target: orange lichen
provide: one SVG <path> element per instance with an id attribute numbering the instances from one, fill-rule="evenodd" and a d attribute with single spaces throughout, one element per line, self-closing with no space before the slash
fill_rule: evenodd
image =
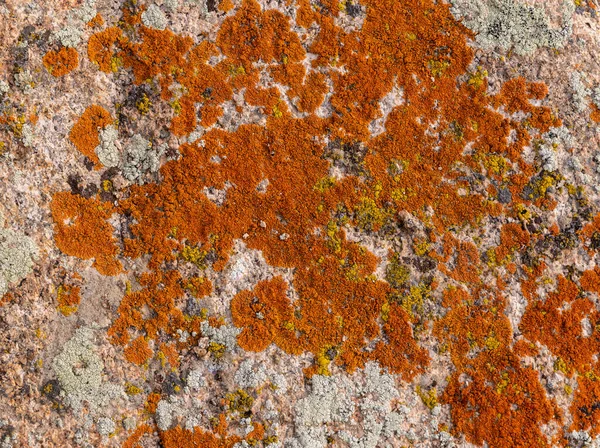
<path id="1" fill-rule="evenodd" d="M 79 61 L 79 56 L 76 50 L 71 47 L 62 47 L 57 51 L 52 50 L 46 53 L 43 58 L 43 63 L 49 73 L 55 77 L 60 77 L 69 73 L 78 67 Z"/>
<path id="2" fill-rule="evenodd" d="M 10 293 L 5 293 L 4 295 L 0 297 L 0 307 L 4 306 L 13 301 L 14 299 L 14 295 Z"/>
<path id="3" fill-rule="evenodd" d="M 229 436 L 217 435 L 211 432 L 206 432 L 196 427 L 192 432 L 177 425 L 176 427 L 160 433 L 160 439 L 164 448 L 196 448 L 200 447 L 207 448 L 230 448 L 242 439 L 237 436 Z"/>
<path id="4" fill-rule="evenodd" d="M 526 230 L 522 229 L 520 225 L 515 223 L 508 223 L 503 226 L 500 233 L 500 245 L 495 248 L 495 260 L 499 263 L 505 263 L 514 252 L 528 244 L 530 239 L 529 233 Z"/>
<path id="5" fill-rule="evenodd" d="M 57 295 L 58 309 L 63 315 L 68 316 L 77 310 L 79 304 L 81 299 L 80 294 L 80 287 L 78 286 L 67 284 L 63 284 L 58 287 L 57 291 Z"/>
<path id="6" fill-rule="evenodd" d="M 273 279 L 259 282 L 253 291 L 243 291 L 237 294 L 231 301 L 231 308 L 233 323 L 243 329 L 238 338 L 239 345 L 246 350 L 255 351 L 262 351 L 272 343 L 289 348 L 294 346 L 290 344 L 283 344 L 282 341 L 286 339 L 295 338 L 293 324 L 293 310 L 290 300 L 286 295 L 287 283 L 280 277 L 274 277 Z"/>
<path id="7" fill-rule="evenodd" d="M 118 64 L 116 48 L 116 44 L 123 44 L 127 41 L 123 36 L 122 29 L 115 27 L 110 27 L 105 30 L 94 34 L 88 39 L 88 58 L 94 63 L 98 64 L 100 70 L 107 73 L 113 72 L 118 69 Z"/>
<path id="8" fill-rule="evenodd" d="M 534 369 L 521 366 L 510 345 L 512 330 L 507 317 L 503 314 L 504 302 L 500 297 L 491 296 L 481 305 L 474 305 L 472 296 L 464 289 L 451 288 L 445 291 L 443 305 L 451 308 L 446 316 L 435 324 L 435 331 L 448 346 L 454 364 L 457 369 L 451 376 L 448 384 L 441 398 L 441 402 L 451 404 L 451 414 L 455 432 L 465 434 L 467 441 L 480 445 L 484 443 L 496 447 L 531 446 L 549 447 L 554 445 L 541 432 L 540 425 L 560 420 L 557 407 L 546 396 L 537 373 Z"/>
<path id="9" fill-rule="evenodd" d="M 112 343 L 126 346 L 125 357 L 140 365 L 152 356 L 146 344 L 153 339 L 161 358 L 175 368 L 181 351 L 198 339 L 180 342 L 181 333 L 199 334 L 201 317 L 183 313 L 186 296 L 205 297 L 213 290 L 210 282 L 197 276 L 197 270 L 223 271 L 228 265 L 236 239 L 261 252 L 269 266 L 291 269 L 289 284 L 278 275 L 236 295 L 230 303 L 233 324 L 242 329 L 237 342 L 246 350 L 261 351 L 273 343 L 289 354 L 311 353 L 315 361 L 304 373 L 329 374 L 333 362 L 350 372 L 372 359 L 408 381 L 425 370 L 430 356 L 418 341 L 434 320 L 434 333 L 455 366 L 440 401 L 450 406 L 454 434 L 463 434 L 467 442 L 503 448 L 514 446 L 551 446 L 556 442 L 539 427 L 563 422 L 553 402 L 548 399 L 535 370 L 522 364 L 522 358 L 537 355 L 534 342 L 545 345 L 565 362 L 570 372 L 590 372 L 596 338 L 582 335 L 581 319 L 597 320 L 592 301 L 581 297 L 575 284 L 560 277 L 558 290 L 542 300 L 535 291 L 545 264 L 521 267 L 518 256 L 538 240 L 523 214 L 526 207 L 553 208 L 551 199 L 525 197 L 522 193 L 538 169 L 522 157 L 523 151 L 552 127 L 562 124 L 548 107 L 534 105 L 548 94 L 547 86 L 520 78 L 507 81 L 496 95 L 488 95 L 484 69 L 468 77 L 474 51 L 466 43 L 474 35 L 452 17 L 447 3 L 430 0 L 361 0 L 362 27 L 346 31 L 336 23 L 343 10 L 339 2 L 298 0 L 295 20 L 275 9 L 263 9 L 256 0 L 242 0 L 240 5 L 221 1 L 225 16 L 214 41 L 204 37 L 197 45 L 192 38 L 139 25 L 142 8 L 123 7 L 123 24 L 92 35 L 87 54 L 104 71 L 130 70 L 136 84 L 159 85 L 161 98 L 174 109 L 169 129 L 178 137 L 186 137 L 200 125 L 205 129 L 201 140 L 179 146 L 180 157 L 170 159 L 160 169 L 160 181 L 128 186 L 115 207 L 94 199 L 74 199 L 70 193 L 59 193 L 53 201 L 58 245 L 63 251 L 107 265 L 120 256 L 147 260 L 147 271 L 139 276 L 139 289 L 125 293 L 108 333 Z M 378 259 L 362 245 L 346 237 L 346 229 L 384 239 L 396 233 L 415 217 L 426 231 L 425 248 L 418 244 L 408 260 L 440 263 L 435 280 L 408 275 L 377 280 Z M 160 433 L 163 446 L 231 446 L 223 414 L 216 433 L 176 428 Z M 110 123 L 110 114 L 95 110 L 73 128 L 71 139 L 94 163 L 98 129 Z M 521 291 L 529 303 L 521 324 L 522 335 L 516 342 L 506 309 L 512 277 L 521 282 Z M 217 126 L 234 98 L 236 114 L 253 107 L 265 124 L 242 124 L 227 131 Z M 499 245 L 481 254 L 476 234 L 488 219 L 499 219 Z M 113 212 L 127 216 L 131 223 L 120 254 L 106 220 Z M 380 135 L 372 136 L 376 120 L 382 119 L 381 101 L 392 92 L 401 92 L 402 102 L 386 115 Z M 585 225 L 580 235 L 591 254 L 595 249 L 599 223 Z M 444 284 L 442 316 L 426 314 Z M 582 275 L 581 287 L 594 292 L 595 271 Z M 308 45 L 294 25 L 315 31 Z M 226 191 L 225 199 L 217 204 L 205 191 Z M 331 115 L 315 113 L 327 97 Z M 210 316 L 209 326 L 226 325 L 226 319 Z M 509 202 L 499 200 L 501 188 L 511 193 Z M 74 211 L 62 212 L 64 202 L 77 204 Z M 278 87 L 264 84 L 269 77 Z"/>
<path id="10" fill-rule="evenodd" d="M 122 448 L 141 448 L 144 446 L 140 442 L 143 436 L 147 434 L 152 434 L 153 430 L 153 427 L 147 424 L 142 424 L 137 427 L 133 433 L 126 439 L 122 445 Z"/>
<path id="11" fill-rule="evenodd" d="M 600 320 L 600 313 L 596 310 L 593 302 L 587 298 L 581 297 L 577 284 L 559 275 L 557 290 L 549 293 L 544 300 L 540 299 L 530 300 L 520 325 L 523 335 L 531 341 L 537 341 L 547 346 L 550 351 L 564 362 L 564 372 L 571 377 L 575 371 L 582 373 L 590 370 L 593 364 L 594 356 L 600 349 L 600 340 L 597 336 L 597 330 L 592 326 L 592 334 L 586 335 L 581 322 L 586 317 L 593 325 Z"/>
<path id="12" fill-rule="evenodd" d="M 95 148 L 100 144 L 99 135 L 99 130 L 112 123 L 113 119 L 108 111 L 102 107 L 97 105 L 92 105 L 87 108 L 74 125 L 69 134 L 69 139 L 81 153 L 87 157 L 98 166 L 99 162 L 98 158 L 95 152 Z"/>
<path id="13" fill-rule="evenodd" d="M 86 25 L 91 28 L 96 28 L 100 27 L 104 24 L 104 20 L 100 13 L 97 13 Z"/>
<path id="14" fill-rule="evenodd" d="M 593 103 L 591 104 L 590 105 L 591 110 L 590 115 L 590 119 L 595 123 L 600 123 L 600 108 Z"/>
<path id="15" fill-rule="evenodd" d="M 581 431 L 582 430 L 590 430 L 590 435 L 595 438 L 600 432 L 600 376 L 595 372 L 599 372 L 597 364 L 594 369 L 587 372 L 583 375 L 578 376 L 577 381 L 577 388 L 570 409 L 573 420 L 571 430 Z"/>
<path id="16" fill-rule="evenodd" d="M 121 263 L 115 258 L 118 252 L 113 235 L 113 228 L 107 221 L 114 211 L 112 206 L 95 198 L 87 199 L 69 192 L 61 192 L 54 195 L 50 207 L 55 225 L 55 241 L 58 248 L 66 254 L 85 259 L 94 259 L 93 265 L 102 275 L 115 275 L 121 271 Z"/>
<path id="17" fill-rule="evenodd" d="M 129 344 L 129 345 L 124 351 L 124 356 L 128 361 L 138 365 L 143 365 L 152 357 L 153 353 L 152 349 L 148 345 L 148 343 L 144 337 L 140 336 Z"/>

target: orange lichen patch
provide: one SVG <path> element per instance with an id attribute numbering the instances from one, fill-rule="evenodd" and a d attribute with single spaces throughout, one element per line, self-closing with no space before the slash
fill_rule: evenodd
<path id="1" fill-rule="evenodd" d="M 58 309 L 63 315 L 68 316 L 77 310 L 79 304 L 81 299 L 80 294 L 80 288 L 81 287 L 67 284 L 62 284 L 57 289 L 57 295 Z"/>
<path id="2" fill-rule="evenodd" d="M 14 299 L 14 298 L 13 294 L 9 293 L 5 293 L 4 295 L 0 297 L 0 307 L 4 306 L 13 301 Z"/>
<path id="3" fill-rule="evenodd" d="M 146 400 L 145 407 L 146 412 L 149 414 L 154 414 L 156 413 L 156 409 L 158 404 L 161 399 L 161 395 L 158 393 L 154 392 L 149 394 Z"/>
<path id="4" fill-rule="evenodd" d="M 291 343 L 285 344 L 281 341 L 295 338 L 293 322 L 293 310 L 290 300 L 286 295 L 287 283 L 280 277 L 275 277 L 271 279 L 259 282 L 253 291 L 244 290 L 237 294 L 231 301 L 231 312 L 234 325 L 244 330 L 238 335 L 238 342 L 243 349 L 253 351 L 261 351 L 265 349 L 273 342 L 283 348 L 290 348 L 295 346 Z M 297 346 L 295 353 L 299 353 L 301 348 Z"/>
<path id="5" fill-rule="evenodd" d="M 580 279 L 580 284 L 583 289 L 587 291 L 593 292 L 600 295 L 600 268 L 596 266 L 592 270 L 588 270 L 584 271 Z"/>
<path id="6" fill-rule="evenodd" d="M 100 70 L 107 73 L 113 72 L 117 71 L 119 63 L 117 59 L 117 55 L 116 48 L 117 44 L 123 45 L 126 41 L 122 34 L 122 30 L 116 27 L 110 27 L 105 30 L 94 34 L 88 39 L 88 58 L 94 63 L 98 64 Z"/>
<path id="7" fill-rule="evenodd" d="M 133 433 L 126 439 L 122 445 L 122 448 L 141 448 L 144 446 L 140 442 L 144 435 L 148 434 L 152 434 L 153 430 L 153 427 L 147 424 L 142 424 L 137 427 Z"/>
<path id="8" fill-rule="evenodd" d="M 449 233 L 444 236 L 444 251 L 446 254 L 455 253 L 454 265 L 452 269 L 448 269 L 449 261 L 445 259 L 446 265 L 440 265 L 440 270 L 456 280 L 462 282 L 475 283 L 479 281 L 480 261 L 480 257 L 477 248 L 473 243 L 460 241 Z"/>
<path id="9" fill-rule="evenodd" d="M 410 318 L 406 311 L 399 305 L 394 303 L 390 305 L 389 312 L 389 317 L 383 326 L 383 332 L 387 338 L 385 342 L 379 342 L 371 354 L 370 358 L 378 361 L 382 367 L 388 368 L 391 372 L 395 373 L 402 374 L 404 380 L 409 381 L 416 375 L 424 372 L 426 367 L 429 363 L 429 357 L 427 351 L 419 346 L 415 341 L 410 323 Z"/>
<path id="10" fill-rule="evenodd" d="M 138 365 L 142 365 L 146 363 L 152 356 L 154 352 L 150 348 L 147 341 L 143 336 L 139 336 L 139 337 L 130 343 L 128 347 L 124 351 L 124 355 L 126 360 L 133 363 Z"/>
<path id="11" fill-rule="evenodd" d="M 180 158 L 172 158 L 161 169 L 160 182 L 129 186 L 114 210 L 94 199 L 81 201 L 98 213 L 112 261 L 118 253 L 106 220 L 112 211 L 129 216 L 129 237 L 124 240 L 123 256 L 148 260 L 147 271 L 139 277 L 140 290 L 126 292 L 108 334 L 112 343 L 126 346 L 126 358 L 140 341 L 155 341 L 159 357 L 175 368 L 179 351 L 193 342 L 179 343 L 181 332 L 199 333 L 200 318 L 182 314 L 186 294 L 203 298 L 213 290 L 209 282 L 183 276 L 184 268 L 222 270 L 228 265 L 235 239 L 261 252 L 270 266 L 288 268 L 294 273 L 289 285 L 279 276 L 259 283 L 252 291 L 241 291 L 231 302 L 232 323 L 242 329 L 238 343 L 247 350 L 264 350 L 272 342 L 288 353 L 311 352 L 315 361 L 305 374 L 328 374 L 332 362 L 351 372 L 371 359 L 408 380 L 425 370 L 430 358 L 414 337 L 413 328 L 428 329 L 429 321 L 398 300 L 411 277 L 392 285 L 374 276 L 379 260 L 362 245 L 347 240 L 344 227 L 380 238 L 395 233 L 407 214 L 420 219 L 434 248 L 416 254 L 438 260 L 443 281 L 462 286 L 445 290 L 442 304 L 448 312 L 434 324 L 434 333 L 449 352 L 455 368 L 441 401 L 450 405 L 455 433 L 463 433 L 469 442 L 503 448 L 513 446 L 551 446 L 539 426 L 561 421 L 533 369 L 523 367 L 520 357 L 534 356 L 533 342 L 543 343 L 577 369 L 588 366 L 595 339 L 576 331 L 577 318 L 596 322 L 589 300 L 573 299 L 566 306 L 536 297 L 537 281 L 545 266 L 519 267 L 510 257 L 531 244 L 532 236 L 517 223 L 505 223 L 527 205 L 552 206 L 540 200 L 533 204 L 521 194 L 538 169 L 521 157 L 524 149 L 559 121 L 547 107 L 533 105 L 547 95 L 547 86 L 518 78 L 505 84 L 498 95 L 488 95 L 484 69 L 465 79 L 474 55 L 466 40 L 475 36 L 453 18 L 447 3 L 430 0 L 362 0 L 363 26 L 348 32 L 335 23 L 342 9 L 336 0 L 297 0 L 296 22 L 273 8 L 263 10 L 256 0 L 242 0 L 236 10 L 227 13 L 214 41 L 205 38 L 196 46 L 192 38 L 139 25 L 142 7 L 124 6 L 122 29 L 112 27 L 91 37 L 87 54 L 105 71 L 131 69 L 136 84 L 156 82 L 174 111 L 170 130 L 178 137 L 217 123 L 234 97 L 237 113 L 245 113 L 237 97 L 262 113 L 267 125 L 244 124 L 228 132 L 216 126 L 205 130 L 201 141 L 180 145 Z M 520 286 L 530 305 L 524 318 L 524 337 L 515 343 L 503 292 L 510 289 L 507 277 L 495 278 L 496 291 L 479 277 L 489 273 L 475 244 L 451 234 L 479 227 L 489 217 L 501 217 L 500 244 L 486 255 L 507 266 L 508 276 L 526 275 Z M 223 414 L 214 433 L 176 428 L 161 434 L 164 446 L 230 446 Z M 381 135 L 372 136 L 374 122 L 382 117 L 382 99 L 401 91 L 402 102 L 387 115 Z M 87 124 L 84 148 L 92 156 L 100 124 Z M 565 343 L 557 348 L 561 324 L 584 355 L 571 353 Z M 332 112 L 329 116 L 314 113 L 327 95 Z M 511 205 L 498 202 L 500 187 L 512 192 Z M 596 236 L 585 227 L 580 236 L 594 249 Z M 308 46 L 297 26 L 316 31 Z M 205 191 L 225 191 L 224 199 L 216 204 Z M 591 290 L 592 274 L 583 274 L 581 285 Z M 154 412 L 159 395 L 149 397 L 147 409 Z M 225 318 L 210 317 L 210 326 L 226 325 Z M 263 84 L 269 76 L 278 86 Z M 344 176 L 331 179 L 332 169 Z M 529 327 L 540 321 L 540 331 Z"/>
<path id="12" fill-rule="evenodd" d="M 118 249 L 113 234 L 113 228 L 107 221 L 114 211 L 112 206 L 95 198 L 87 199 L 68 192 L 59 192 L 54 195 L 50 207 L 55 225 L 55 232 L 54 236 L 57 247 L 64 253 L 84 259 L 94 259 L 93 265 L 102 275 L 116 275 L 122 270 L 122 264 L 115 258 L 118 253 Z"/>
<path id="13" fill-rule="evenodd" d="M 178 368 L 180 364 L 179 357 L 176 347 L 172 344 L 161 343 L 159 347 L 160 353 L 164 354 L 164 359 L 168 362 L 172 369 Z"/>
<path id="14" fill-rule="evenodd" d="M 514 252 L 520 249 L 528 244 L 530 240 L 530 236 L 528 231 L 522 228 L 520 224 L 514 223 L 508 223 L 503 226 L 500 232 L 500 245 L 495 248 L 495 259 L 497 263 L 502 264 L 506 263 Z"/>
<path id="15" fill-rule="evenodd" d="M 170 30 L 161 30 L 149 28 L 142 26 L 139 30 L 139 35 L 141 39 L 141 43 L 136 43 L 128 42 L 124 45 L 123 60 L 125 67 L 132 67 L 134 73 L 136 85 L 160 74 L 165 77 L 170 82 L 173 78 L 173 71 L 177 72 L 177 67 L 182 67 L 185 63 L 184 55 L 186 54 L 193 44 L 193 39 L 187 36 L 183 37 L 176 35 Z"/>
<path id="16" fill-rule="evenodd" d="M 588 253 L 592 256 L 597 252 L 600 247 L 600 214 L 596 214 L 590 223 L 586 224 L 580 232 L 580 238 L 584 245 Z"/>
<path id="17" fill-rule="evenodd" d="M 219 4 L 219 10 L 223 11 L 224 12 L 228 12 L 235 7 L 234 2 L 231 0 L 221 0 Z"/>
<path id="18" fill-rule="evenodd" d="M 217 435 L 211 432 L 206 432 L 196 427 L 192 432 L 177 426 L 166 431 L 160 432 L 160 439 L 164 448 L 196 448 L 200 447 L 207 448 L 230 448 L 242 439 L 235 436 L 229 436 Z"/>
<path id="19" fill-rule="evenodd" d="M 550 127 L 556 127 L 562 124 L 561 120 L 553 115 L 550 108 L 545 106 L 541 107 L 534 107 L 527 99 L 542 99 L 547 95 L 548 91 L 547 87 L 542 83 L 528 83 L 523 77 L 517 77 L 504 83 L 499 94 L 495 96 L 493 101 L 496 106 L 504 105 L 509 113 L 514 113 L 520 111 L 531 114 L 529 118 L 530 124 L 542 132 L 548 131 Z"/>
<path id="20" fill-rule="evenodd" d="M 79 56 L 76 50 L 71 47 L 63 47 L 57 51 L 52 50 L 45 54 L 43 58 L 43 63 L 49 73 L 56 77 L 60 77 L 69 73 L 79 66 Z"/>
<path id="21" fill-rule="evenodd" d="M 479 305 L 475 305 L 472 296 L 464 289 L 451 288 L 445 291 L 443 305 L 451 308 L 446 316 L 436 323 L 434 332 L 447 344 L 456 370 L 449 379 L 448 385 L 440 400 L 451 405 L 451 413 L 455 434 L 463 433 L 468 441 L 475 444 L 506 448 L 515 446 L 540 447 L 549 447 L 554 445 L 541 433 L 540 426 L 555 420 L 560 421 L 557 407 L 547 398 L 537 372 L 531 368 L 523 368 L 510 346 L 512 331 L 508 318 L 503 314 L 504 302 L 500 297 L 489 296 Z"/>
<path id="22" fill-rule="evenodd" d="M 592 103 L 590 105 L 591 110 L 590 115 L 590 119 L 595 123 L 600 123 L 600 108 L 597 108 L 599 107 Z"/>
<path id="23" fill-rule="evenodd" d="M 102 17 L 100 13 L 97 13 L 95 17 L 90 20 L 86 25 L 91 28 L 97 28 L 101 27 L 104 23 L 104 19 Z"/>
<path id="24" fill-rule="evenodd" d="M 207 296 L 212 292 L 213 288 L 211 281 L 205 278 L 201 277 L 192 277 L 187 280 L 185 287 L 195 298 L 199 298 Z"/>
<path id="25" fill-rule="evenodd" d="M 146 273 L 141 276 L 139 281 L 143 289 L 129 293 L 124 296 L 118 309 L 118 316 L 107 332 L 113 344 L 125 345 L 129 343 L 131 337 L 130 332 L 136 330 L 143 332 L 148 339 L 156 340 L 160 334 L 165 334 L 179 338 L 177 330 L 199 333 L 200 318 L 196 316 L 188 320 L 177 306 L 184 296 L 181 276 L 176 270 L 158 274 L 153 274 Z"/>
<path id="26" fill-rule="evenodd" d="M 69 134 L 69 139 L 81 153 L 87 157 L 98 166 L 100 165 L 98 158 L 95 152 L 95 148 L 100 144 L 99 135 L 99 129 L 103 128 L 112 123 L 113 119 L 108 111 L 102 107 L 97 105 L 92 105 L 87 108 L 74 125 Z"/>
<path id="27" fill-rule="evenodd" d="M 597 365 L 595 369 L 578 376 L 577 381 L 577 388 L 570 409 L 573 420 L 570 430 L 590 430 L 590 435 L 595 438 L 600 432 L 600 377 L 597 373 Z"/>
<path id="28" fill-rule="evenodd" d="M 593 302 L 586 298 L 582 298 L 576 284 L 562 276 L 559 276 L 557 290 L 548 294 L 545 300 L 537 299 L 530 301 L 522 318 L 520 327 L 524 336 L 531 341 L 538 342 L 547 346 L 550 351 L 564 362 L 564 373 L 570 376 L 576 371 L 581 373 L 590 370 L 593 364 L 593 358 L 600 349 L 600 339 L 595 325 L 600 319 L 600 313 L 596 310 Z M 591 334 L 585 334 L 585 330 L 582 324 L 582 319 L 588 319 L 591 327 Z"/>

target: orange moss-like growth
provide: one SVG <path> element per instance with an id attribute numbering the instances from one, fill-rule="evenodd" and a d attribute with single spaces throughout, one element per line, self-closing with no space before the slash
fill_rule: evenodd
<path id="1" fill-rule="evenodd" d="M 192 432 L 177 425 L 176 427 L 160 433 L 160 437 L 162 444 L 165 448 L 230 448 L 242 439 L 238 437 L 232 436 L 217 435 L 211 432 L 206 432 L 196 427 Z"/>
<path id="2" fill-rule="evenodd" d="M 113 72 L 118 69 L 119 61 L 116 45 L 127 42 L 123 35 L 122 30 L 116 27 L 110 27 L 105 30 L 94 34 L 88 39 L 88 56 L 91 61 L 99 66 L 100 70 L 107 73 Z"/>
<path id="3" fill-rule="evenodd" d="M 280 276 L 272 279 L 259 282 L 253 291 L 242 291 L 235 296 L 231 302 L 231 309 L 233 322 L 237 327 L 244 328 L 238 337 L 238 342 L 243 349 L 253 351 L 261 351 L 268 347 L 271 343 L 275 343 L 281 347 L 292 347 L 292 344 L 284 344 L 282 340 L 294 338 L 293 311 L 289 298 L 286 296 L 287 284 Z"/>
<path id="4" fill-rule="evenodd" d="M 43 63 L 49 73 L 55 77 L 60 77 L 69 73 L 78 67 L 79 61 L 79 56 L 76 50 L 70 47 L 62 47 L 57 51 L 52 50 L 45 54 L 43 58 Z"/>
<path id="5" fill-rule="evenodd" d="M 590 435 L 595 438 L 600 432 L 600 378 L 597 373 L 597 364 L 594 370 L 591 370 L 585 374 L 581 375 L 577 378 L 577 387 L 570 410 L 574 420 L 570 430 L 585 431 L 590 430 Z"/>
<path id="6" fill-rule="evenodd" d="M 114 228 L 107 222 L 114 210 L 112 206 L 95 198 L 87 199 L 69 192 L 61 192 L 54 195 L 50 207 L 55 225 L 55 241 L 58 248 L 64 253 L 84 259 L 94 259 L 93 265 L 102 275 L 116 275 L 121 271 L 122 267 L 120 262 L 115 258 L 118 253 L 118 248 L 112 233 Z"/>
<path id="7" fill-rule="evenodd" d="M 570 376 L 576 371 L 581 373 L 589 371 L 592 367 L 594 359 L 594 355 L 600 351 L 600 338 L 597 331 L 593 326 L 591 335 L 585 335 L 582 320 L 586 317 L 594 326 L 600 319 L 600 314 L 596 309 L 592 301 L 582 297 L 576 284 L 562 276 L 559 276 L 557 290 L 548 294 L 545 300 L 540 299 L 530 300 L 520 325 L 523 335 L 531 341 L 537 341 L 547 346 L 550 351 L 565 363 L 565 373 Z"/>
<path id="8" fill-rule="evenodd" d="M 152 357 L 153 353 L 152 349 L 149 347 L 148 343 L 143 336 L 140 336 L 132 342 L 124 351 L 124 355 L 126 360 L 135 364 L 140 365 L 144 364 Z"/>
<path id="9" fill-rule="evenodd" d="M 510 323 L 503 313 L 504 301 L 483 291 L 479 292 L 489 297 L 480 305 L 474 305 L 472 296 L 464 289 L 451 288 L 445 291 L 443 305 L 451 308 L 446 316 L 435 324 L 435 334 L 447 344 L 456 370 L 449 379 L 449 383 L 441 398 L 442 402 L 451 404 L 451 414 L 455 432 L 465 434 L 467 441 L 477 444 L 505 448 L 517 446 L 524 447 L 548 447 L 555 445 L 541 433 L 540 425 L 560 420 L 557 407 L 547 397 L 535 369 L 522 367 L 510 344 L 512 333 Z"/>
<path id="10" fill-rule="evenodd" d="M 69 139 L 83 155 L 87 156 L 92 161 L 99 166 L 99 161 L 94 149 L 100 144 L 99 135 L 99 129 L 103 128 L 112 123 L 113 119 L 108 111 L 102 107 L 97 105 L 92 105 L 87 108 L 74 125 L 69 134 Z"/>
<path id="11" fill-rule="evenodd" d="M 81 299 L 80 294 L 80 288 L 81 287 L 67 284 L 63 284 L 58 287 L 57 294 L 58 309 L 63 315 L 68 316 L 76 311 Z"/>

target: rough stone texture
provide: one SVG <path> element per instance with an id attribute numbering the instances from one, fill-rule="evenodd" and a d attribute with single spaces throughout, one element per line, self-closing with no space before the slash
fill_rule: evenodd
<path id="1" fill-rule="evenodd" d="M 343 447 L 600 446 L 600 268 L 600 27 L 596 0 L 452 0 L 448 2 L 361 0 L 147 0 L 0 1 L 0 401 L 0 447 Z M 66 46 L 78 51 L 77 68 L 56 78 L 44 64 L 43 56 Z M 83 136 L 71 132 L 86 109 L 94 105 L 107 112 L 93 117 Z M 68 218 L 56 219 L 58 207 Z"/>

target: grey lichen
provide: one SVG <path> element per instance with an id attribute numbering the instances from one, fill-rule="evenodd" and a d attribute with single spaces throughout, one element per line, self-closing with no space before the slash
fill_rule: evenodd
<path id="1" fill-rule="evenodd" d="M 581 112 L 585 111 L 588 106 L 589 102 L 587 99 L 591 94 L 591 92 L 585 85 L 582 80 L 584 78 L 584 74 L 575 70 L 571 75 L 570 85 L 572 90 L 572 100 L 577 112 Z"/>
<path id="2" fill-rule="evenodd" d="M 219 328 L 215 328 L 209 325 L 207 321 L 201 321 L 201 329 L 203 336 L 208 337 L 211 341 L 224 346 L 227 350 L 232 351 L 236 349 L 237 345 L 237 336 L 242 330 L 228 325 L 223 325 Z"/>
<path id="3" fill-rule="evenodd" d="M 82 40 L 83 29 L 86 23 L 93 19 L 97 12 L 96 7 L 96 0 L 85 0 L 80 7 L 70 11 L 67 19 L 68 25 L 61 29 L 54 32 L 53 36 L 53 40 L 61 44 L 66 47 L 76 47 Z"/>
<path id="4" fill-rule="evenodd" d="M 95 151 L 101 164 L 107 167 L 114 167 L 120 165 L 120 153 L 118 148 L 115 143 L 118 139 L 118 129 L 114 126 L 110 125 L 100 130 L 99 134 L 100 144 L 95 149 Z"/>
<path id="5" fill-rule="evenodd" d="M 22 127 L 21 133 L 21 137 L 23 145 L 26 147 L 31 147 L 33 143 L 33 141 L 34 135 L 32 126 L 28 123 L 24 123 Z"/>
<path id="6" fill-rule="evenodd" d="M 60 42 L 63 46 L 68 47 L 76 47 L 81 41 L 82 31 L 80 28 L 73 26 L 68 26 L 59 30 L 54 33 L 54 40 Z"/>
<path id="7" fill-rule="evenodd" d="M 187 386 L 192 390 L 196 391 L 205 386 L 206 382 L 201 371 L 196 369 L 190 371 L 187 377 Z"/>
<path id="8" fill-rule="evenodd" d="M 325 448 L 327 444 L 327 425 L 343 421 L 348 427 L 352 427 L 351 418 L 356 411 L 361 415 L 360 436 L 345 430 L 337 434 L 350 448 L 374 448 L 379 446 L 382 438 L 391 437 L 399 432 L 399 427 L 402 417 L 392 412 L 391 402 L 399 397 L 393 376 L 381 370 L 377 363 L 368 362 L 363 371 L 358 371 L 350 377 L 342 374 L 334 377 L 317 375 L 313 376 L 312 392 L 298 401 L 295 408 L 296 446 L 307 448 Z"/>
<path id="9" fill-rule="evenodd" d="M 107 436 L 115 432 L 116 427 L 115 422 L 111 419 L 105 417 L 101 417 L 96 422 L 98 433 L 103 436 Z"/>
<path id="10" fill-rule="evenodd" d="M 3 218 L 0 213 L 0 296 L 4 295 L 7 291 L 9 286 L 18 282 L 27 276 L 32 270 L 35 261 L 39 255 L 37 246 L 31 238 L 21 233 L 16 232 L 10 229 L 2 229 L 3 222 Z"/>
<path id="11" fill-rule="evenodd" d="M 466 26 L 477 33 L 476 44 L 487 51 L 499 48 L 506 51 L 512 48 L 519 55 L 530 54 L 540 47 L 561 48 L 572 32 L 572 17 L 575 7 L 574 2 L 565 1 L 563 9 L 563 25 L 560 29 L 552 28 L 543 8 L 523 4 L 513 0 L 452 0 L 451 10 L 457 19 L 462 19 Z"/>
<path id="12" fill-rule="evenodd" d="M 557 149 L 562 146 L 568 149 L 573 144 L 573 140 L 569 130 L 565 126 L 554 128 L 542 135 L 543 142 L 538 146 L 538 153 L 542 168 L 547 171 L 552 172 L 558 170 L 559 166 L 558 155 Z"/>
<path id="13" fill-rule="evenodd" d="M 241 363 L 234 377 L 234 379 L 237 385 L 244 389 L 251 389 L 259 387 L 267 381 L 267 375 L 264 366 L 260 363 L 255 363 L 252 359 L 247 359 Z"/>
<path id="14" fill-rule="evenodd" d="M 165 399 L 159 401 L 156 410 L 155 419 L 158 427 L 161 431 L 165 431 L 169 429 L 177 417 L 182 417 L 186 414 L 186 410 L 178 397 L 170 396 Z"/>
<path id="15" fill-rule="evenodd" d="M 126 148 L 122 168 L 123 177 L 132 182 L 141 182 L 145 173 L 152 173 L 157 172 L 160 166 L 160 158 L 163 154 L 165 150 L 165 145 L 160 145 L 154 148 L 150 142 L 138 134 L 135 134 Z"/>
<path id="16" fill-rule="evenodd" d="M 97 411 L 108 404 L 111 400 L 123 394 L 122 389 L 115 385 L 103 382 L 102 375 L 104 365 L 100 357 L 94 350 L 94 346 L 92 342 L 93 333 L 91 329 L 83 327 L 77 330 L 72 338 L 64 345 L 63 350 L 53 361 L 52 367 L 63 390 L 66 395 L 65 402 L 76 410 L 80 409 L 84 402 L 88 403 L 92 412 Z"/>
<path id="17" fill-rule="evenodd" d="M 28 94 L 33 91 L 34 84 L 33 77 L 29 70 L 21 70 L 14 74 L 14 78 L 15 84 L 23 93 Z"/>
<path id="18" fill-rule="evenodd" d="M 152 4 L 142 13 L 141 17 L 143 24 L 148 27 L 163 30 L 166 28 L 168 22 L 166 17 L 162 10 L 156 5 Z"/>
<path id="19" fill-rule="evenodd" d="M 0 95 L 3 95 L 9 92 L 10 88 L 9 84 L 4 80 L 0 79 Z"/>

